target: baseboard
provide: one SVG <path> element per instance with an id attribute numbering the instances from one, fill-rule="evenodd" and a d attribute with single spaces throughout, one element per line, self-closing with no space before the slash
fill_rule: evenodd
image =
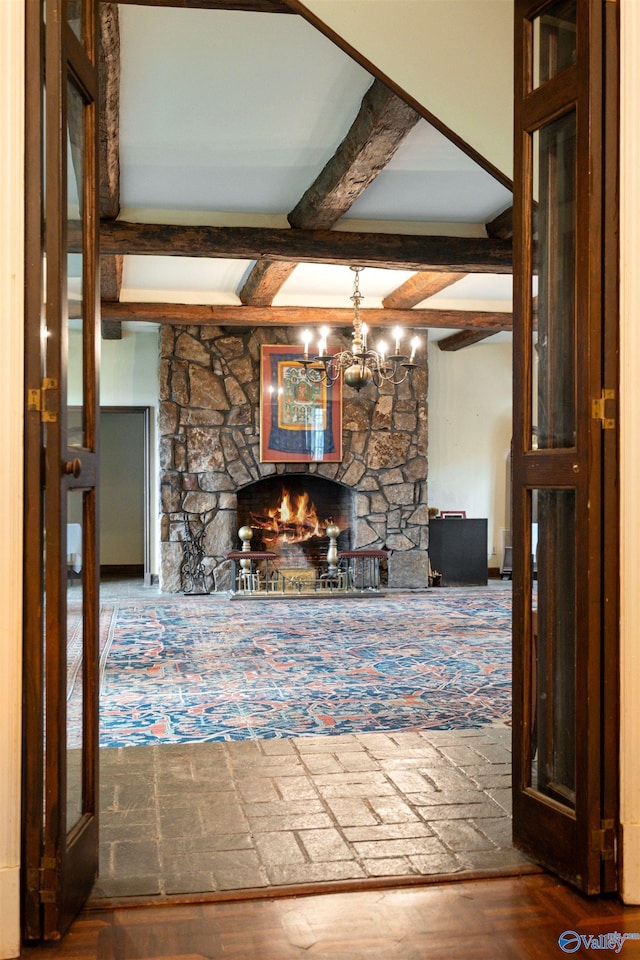
<path id="1" fill-rule="evenodd" d="M 20 873 L 19 866 L 0 869 L 0 904 L 2 904 L 2 921 L 0 925 L 0 960 L 11 960 L 20 956 Z"/>
<path id="2" fill-rule="evenodd" d="M 142 578 L 144 575 L 144 564 L 117 564 L 115 565 L 100 565 L 100 574 L 101 578 L 115 577 L 130 578 Z"/>
<path id="3" fill-rule="evenodd" d="M 622 868 L 621 873 L 621 883 L 619 892 L 622 900 L 626 905 L 635 905 L 640 904 L 640 823 L 621 823 Z"/>
<path id="4" fill-rule="evenodd" d="M 500 568 L 496 567 L 488 567 L 488 579 L 501 579 L 501 573 Z"/>

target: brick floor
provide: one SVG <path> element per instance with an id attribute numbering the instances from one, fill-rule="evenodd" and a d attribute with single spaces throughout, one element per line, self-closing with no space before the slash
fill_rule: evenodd
<path id="1" fill-rule="evenodd" d="M 532 865 L 511 846 L 510 765 L 510 729 L 498 724 L 476 730 L 382 733 L 242 742 L 119 748 L 101 750 L 101 867 L 93 897 L 188 893 L 374 877 L 429 876 L 481 870 L 519 871 Z"/>

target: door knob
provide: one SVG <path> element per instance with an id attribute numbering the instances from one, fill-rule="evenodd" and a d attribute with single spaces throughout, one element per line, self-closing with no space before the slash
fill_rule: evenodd
<path id="1" fill-rule="evenodd" d="M 74 476 L 73 477 L 77 479 L 80 475 L 82 467 L 81 460 L 76 458 L 72 461 L 66 461 L 64 465 L 64 470 L 65 474 Z"/>

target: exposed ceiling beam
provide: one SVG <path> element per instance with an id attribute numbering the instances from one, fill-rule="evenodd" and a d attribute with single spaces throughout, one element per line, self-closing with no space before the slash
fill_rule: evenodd
<path id="1" fill-rule="evenodd" d="M 264 260 L 255 263 L 238 294 L 239 298 L 243 304 L 259 307 L 269 306 L 286 281 L 291 275 L 297 266 L 297 262 L 291 262 Z"/>
<path id="2" fill-rule="evenodd" d="M 422 271 L 409 278 L 405 283 L 392 292 L 382 301 L 385 308 L 401 309 L 410 308 L 425 300 L 459 280 L 466 275 L 461 273 L 431 272 Z"/>
<path id="3" fill-rule="evenodd" d="M 278 2 L 278 0 L 119 0 L 117 2 L 148 6 L 192 8 L 201 9 L 289 14 L 298 13 L 288 6 L 286 2 Z"/>
<path id="4" fill-rule="evenodd" d="M 114 219 L 118 216 L 120 209 L 119 105 L 120 93 L 120 45 L 119 16 L 117 4 L 109 2 L 100 4 L 99 83 L 100 90 L 99 103 L 99 190 L 101 218 Z M 102 255 L 100 259 L 100 287 L 102 300 L 119 300 L 122 281 L 123 255 L 108 256 Z M 102 320 L 102 335 L 104 339 L 121 339 L 121 325 L 111 325 Z"/>
<path id="5" fill-rule="evenodd" d="M 222 259 L 272 260 L 384 267 L 398 269 L 442 272 L 511 274 L 512 270 L 512 247 L 511 242 L 485 239 L 331 231 L 286 230 L 243 227 L 224 227 L 148 224 L 103 220 L 101 224 L 101 252 L 118 254 L 199 257 Z M 77 249 L 80 238 L 78 224 L 69 224 L 69 241 L 72 249 Z"/>
<path id="6" fill-rule="evenodd" d="M 263 326 L 299 326 L 322 323 L 349 328 L 353 322 L 353 310 L 349 308 L 263 307 L 136 302 L 120 302 L 102 301 L 102 317 L 110 321 L 141 321 L 158 323 L 254 327 Z M 371 308 L 361 310 L 362 319 L 371 327 L 401 325 L 413 328 L 459 328 L 477 327 L 485 333 L 512 329 L 512 313 L 425 309 L 403 310 L 388 310 Z"/>
<path id="7" fill-rule="evenodd" d="M 422 117 L 379 80 L 375 80 L 365 95 L 355 121 L 334 155 L 288 216 L 290 226 L 300 229 L 327 229 L 333 226 L 350 208 L 374 179 L 387 165 L 406 136 Z"/>
<path id="8" fill-rule="evenodd" d="M 118 7 L 116 3 L 109 2 L 100 4 L 99 80 L 100 84 L 99 152 L 100 189 L 100 214 L 102 218 L 117 218 L 120 208 L 119 108 L 120 90 L 120 41 Z"/>
<path id="9" fill-rule="evenodd" d="M 122 254 L 113 256 L 100 256 L 101 281 L 100 285 L 101 289 L 101 300 L 119 301 L 122 282 L 123 258 Z"/>
<path id="10" fill-rule="evenodd" d="M 379 80 L 375 80 L 363 98 L 359 111 L 346 136 L 311 186 L 288 216 L 291 226 L 298 229 L 329 229 L 344 215 L 390 160 L 407 134 L 420 119 L 420 115 Z M 280 263 L 261 262 L 255 265 L 239 294 L 240 299 L 245 305 L 268 306 L 295 268 L 295 264 L 284 266 Z"/>
<path id="11" fill-rule="evenodd" d="M 442 339 L 437 342 L 440 350 L 447 352 L 453 352 L 482 341 L 494 335 L 496 331 L 466 329 Z"/>
<path id="12" fill-rule="evenodd" d="M 493 239 L 510 240 L 513 236 L 513 208 L 509 207 L 491 221 L 484 226 L 488 236 Z"/>

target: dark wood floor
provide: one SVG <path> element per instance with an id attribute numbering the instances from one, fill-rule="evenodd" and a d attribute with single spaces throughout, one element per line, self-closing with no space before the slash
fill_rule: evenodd
<path id="1" fill-rule="evenodd" d="M 585 898 L 547 874 L 440 884 L 423 886 L 222 903 L 150 906 L 83 912 L 61 945 L 23 950 L 22 956 L 34 960 L 160 960 L 291 960 L 298 957 L 343 960 L 553 960 L 571 954 L 578 957 L 621 956 L 626 960 L 640 957 L 640 907 L 623 907 L 616 898 Z M 559 938 L 566 930 L 599 939 L 575 950 L 576 939 L 567 941 L 567 950 L 560 949 Z M 605 934 L 636 934 L 639 939 L 627 939 L 619 951 Z"/>

